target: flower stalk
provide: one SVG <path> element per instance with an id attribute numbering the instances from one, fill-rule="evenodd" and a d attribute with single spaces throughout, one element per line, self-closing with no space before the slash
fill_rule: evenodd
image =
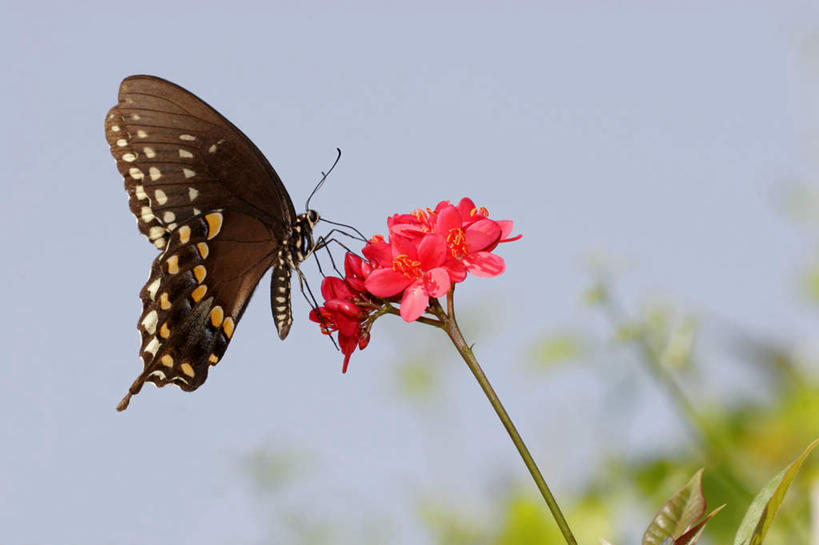
<path id="1" fill-rule="evenodd" d="M 443 309 L 437 299 L 432 299 L 430 308 L 440 321 L 442 326 L 480 385 L 505 428 L 529 471 L 544 499 L 564 538 L 568 545 L 578 545 L 562 512 L 531 454 L 482 369 L 471 348 L 466 341 L 457 323 L 454 310 L 454 287 L 447 294 L 447 310 Z"/>

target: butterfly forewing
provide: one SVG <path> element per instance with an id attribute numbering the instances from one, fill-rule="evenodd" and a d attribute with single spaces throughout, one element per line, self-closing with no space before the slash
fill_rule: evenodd
<path id="1" fill-rule="evenodd" d="M 279 274 L 286 276 L 286 310 L 275 314 L 280 336 L 285 337 L 290 323 L 289 279 L 293 230 L 302 229 L 289 196 L 275 171 L 255 145 L 235 126 L 198 97 L 173 83 L 151 76 L 131 76 L 121 83 L 118 104 L 107 113 L 105 124 L 106 137 L 129 196 L 129 207 L 136 217 L 139 229 L 162 252 L 154 261 L 149 279 L 140 294 L 144 309 L 137 325 L 142 337 L 140 352 L 145 367 L 118 408 L 125 409 L 131 395 L 137 393 L 146 381 L 162 386 L 173 382 L 185 390 L 194 390 L 205 381 L 209 367 L 217 363 L 224 353 L 250 297 L 263 273 L 274 264 Z"/>
<path id="2" fill-rule="evenodd" d="M 160 249 L 164 248 L 169 234 L 178 225 L 190 217 L 215 208 L 231 208 L 258 217 L 267 223 L 289 229 L 295 217 L 293 206 L 278 176 L 262 154 L 243 133 L 207 104 L 182 88 L 164 80 L 148 76 L 133 76 L 123 81 L 120 88 L 119 103 L 111 109 L 106 117 L 106 137 L 120 172 L 124 177 L 132 211 L 136 217 L 140 230 Z"/>

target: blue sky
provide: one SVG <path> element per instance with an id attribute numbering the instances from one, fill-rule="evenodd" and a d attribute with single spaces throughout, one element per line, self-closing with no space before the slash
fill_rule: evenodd
<path id="1" fill-rule="evenodd" d="M 565 434 L 568 448 L 556 452 L 544 438 L 530 445 L 559 496 L 583 478 L 577 460 L 589 460 L 591 423 L 567 423 L 559 414 L 568 405 L 593 418 L 596 386 L 575 375 L 533 390 L 521 372 L 524 347 L 544 331 L 590 322 L 577 300 L 587 283 L 586 256 L 603 253 L 629 264 L 620 290 L 628 301 L 659 294 L 749 329 L 788 339 L 808 334 L 815 323 L 794 295 L 794 271 L 812 255 L 811 242 L 776 206 L 786 184 L 815 179 L 816 102 L 810 49 L 819 17 L 811 2 L 688 2 L 685 8 L 638 1 L 616 9 L 595 2 L 514 4 L 502 9 L 464 3 L 444 9 L 353 3 L 346 7 L 234 2 L 213 10 L 194 3 L 86 3 L 56 7 L 31 4 L 8 9 L 0 28 L 3 80 L 2 174 L 7 191 L 0 221 L 6 308 L 0 320 L 5 361 L 0 390 L 0 532 L 5 543 L 256 543 L 268 532 L 237 461 L 259 446 L 310 454 L 311 470 L 289 500 L 328 520 L 365 525 L 356 515 L 375 512 L 390 521 L 392 543 L 425 543 L 411 512 L 411 495 L 428 490 L 461 500 L 481 496 L 476 475 L 489 475 L 502 463 L 513 479 L 526 478 L 502 429 L 471 378 L 430 329 L 411 332 L 401 324 L 377 324 L 370 348 L 353 357 L 349 374 L 340 375 L 340 357 L 306 319 L 307 306 L 296 299 L 297 321 L 286 343 L 279 342 L 268 310 L 266 279 L 244 317 L 225 359 L 195 394 L 147 387 L 122 415 L 113 408 L 141 368 L 135 324 L 140 311 L 138 295 L 156 251 L 137 231 L 103 134 L 103 119 L 124 76 L 143 72 L 171 79 L 203 97 L 244 130 L 275 165 L 298 209 L 339 146 L 345 151 L 341 163 L 312 204 L 327 218 L 352 223 L 366 233 L 384 232 L 386 215 L 468 195 L 500 219 L 513 219 L 524 238 L 501 249 L 509 271 L 494 280 L 471 279 L 457 294 L 462 306 L 500 299 L 503 303 L 471 318 L 493 324 L 478 353 L 524 435 Z M 431 350 L 458 378 L 446 400 L 422 410 L 402 402 L 391 388 L 396 360 L 418 350 Z"/>

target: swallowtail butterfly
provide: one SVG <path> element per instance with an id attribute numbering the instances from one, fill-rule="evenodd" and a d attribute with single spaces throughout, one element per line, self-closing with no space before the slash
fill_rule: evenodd
<path id="1" fill-rule="evenodd" d="M 183 88 L 158 77 L 139 75 L 126 78 L 120 85 L 118 102 L 105 117 L 105 134 L 118 169 L 124 177 L 130 206 L 141 232 L 161 251 L 152 264 L 149 280 L 139 294 L 144 307 L 138 323 L 144 369 L 117 408 L 122 411 L 147 380 L 157 385 L 176 384 L 186 391 L 193 391 L 206 380 L 209 368 L 222 358 L 249 300 L 262 275 L 272 266 L 271 306 L 280 339 L 287 337 L 292 321 L 290 298 L 290 274 L 313 248 L 312 228 L 320 217 L 312 209 L 298 216 L 282 181 L 261 152 L 237 127 L 199 98 Z"/>

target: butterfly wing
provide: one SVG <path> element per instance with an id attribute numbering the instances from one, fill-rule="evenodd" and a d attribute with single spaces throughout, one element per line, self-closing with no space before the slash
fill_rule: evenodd
<path id="1" fill-rule="evenodd" d="M 269 227 L 251 216 L 231 211 L 215 211 L 199 216 L 195 216 L 176 228 L 170 236 L 165 251 L 156 258 L 151 269 L 151 276 L 140 294 L 143 310 L 138 325 L 142 340 L 140 352 L 144 363 L 144 368 L 117 409 L 125 410 L 131 395 L 138 393 L 145 381 L 161 386 L 173 383 L 188 391 L 194 390 L 206 380 L 209 367 L 218 363 L 228 346 L 236 327 L 259 280 L 275 259 L 278 246 L 270 237 Z"/>
<path id="2" fill-rule="evenodd" d="M 118 104 L 109 111 L 105 123 L 106 136 L 129 196 L 129 206 L 136 217 L 139 229 L 162 253 L 154 260 L 150 278 L 141 292 L 143 311 L 137 326 L 143 339 L 140 352 L 145 368 L 118 407 L 122 411 L 146 381 L 161 386 L 171 383 L 191 392 L 206 380 L 209 368 L 223 356 L 235 328 L 261 276 L 277 260 L 279 248 L 297 220 L 293 205 L 278 175 L 257 147 L 235 126 L 198 97 L 171 82 L 151 76 L 131 76 L 121 83 Z"/>
<path id="3" fill-rule="evenodd" d="M 261 219 L 266 224 L 277 226 L 285 233 L 290 229 L 296 217 L 293 205 L 279 177 L 261 152 L 242 132 L 209 105 L 188 91 L 168 81 L 151 76 L 131 76 L 123 81 L 120 87 L 118 104 L 109 111 L 105 124 L 106 137 L 119 171 L 123 176 L 131 210 L 136 217 L 139 229 L 160 249 L 164 249 L 173 230 L 190 217 L 216 209 L 233 209 Z"/>

